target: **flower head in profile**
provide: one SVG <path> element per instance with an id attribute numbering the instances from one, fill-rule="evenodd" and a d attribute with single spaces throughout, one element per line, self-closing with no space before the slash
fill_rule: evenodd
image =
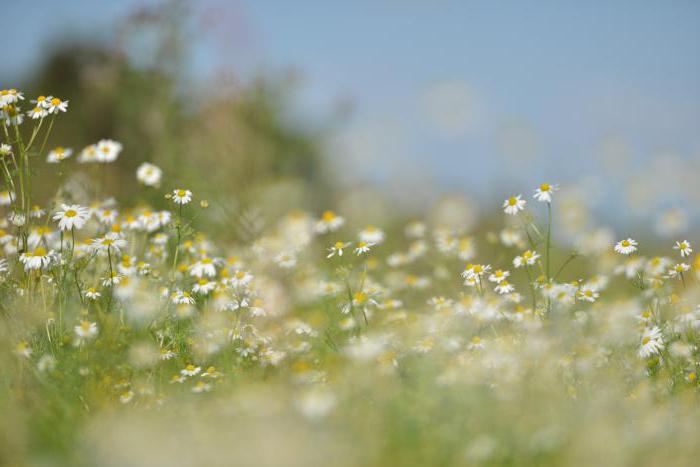
<path id="1" fill-rule="evenodd" d="M 645 329 L 642 336 L 638 352 L 639 358 L 646 358 L 658 354 L 664 347 L 663 339 L 660 328 L 656 326 Z"/>
<path id="2" fill-rule="evenodd" d="M 352 244 L 348 242 L 336 241 L 332 246 L 327 249 L 329 252 L 326 258 L 330 258 L 336 255 L 340 257 L 343 256 L 344 249 Z"/>
<path id="3" fill-rule="evenodd" d="M 175 189 L 172 193 L 172 198 L 173 202 L 179 205 L 184 205 L 190 203 L 192 199 L 192 193 L 190 190 L 180 189 Z"/>
<path id="4" fill-rule="evenodd" d="M 49 114 L 57 114 L 60 112 L 66 112 L 68 105 L 68 101 L 64 101 L 56 97 L 52 97 L 48 103 L 47 110 Z"/>
<path id="5" fill-rule="evenodd" d="M 499 269 L 495 271 L 488 277 L 489 281 L 496 283 L 500 283 L 505 280 L 510 275 L 510 271 L 504 270 Z"/>
<path id="6" fill-rule="evenodd" d="M 98 325 L 94 322 L 90 322 L 86 320 L 82 320 L 79 325 L 74 327 L 74 331 L 77 337 L 80 341 L 87 340 L 91 339 L 97 336 L 98 332 Z"/>
<path id="7" fill-rule="evenodd" d="M 494 289 L 498 294 L 503 295 L 511 293 L 515 290 L 514 286 L 507 281 L 508 280 L 502 279 Z"/>
<path id="8" fill-rule="evenodd" d="M 357 256 L 361 255 L 370 251 L 371 247 L 372 247 L 376 244 L 370 242 L 362 241 L 358 241 L 356 245 L 355 252 Z"/>
<path id="9" fill-rule="evenodd" d="M 614 249 L 617 253 L 625 255 L 629 255 L 637 250 L 638 242 L 631 238 L 627 238 L 618 242 L 615 246 Z"/>
<path id="10" fill-rule="evenodd" d="M 184 304 L 191 305 L 195 303 L 195 299 L 188 291 L 175 290 L 171 296 L 171 301 L 175 304 L 182 305 Z"/>
<path id="11" fill-rule="evenodd" d="M 185 366 L 186 367 L 179 372 L 183 376 L 194 376 L 200 373 L 201 371 L 201 367 L 195 365 L 190 363 Z"/>
<path id="12" fill-rule="evenodd" d="M 127 242 L 119 233 L 113 232 L 109 232 L 104 236 L 99 238 L 93 239 L 92 246 L 95 251 L 101 252 L 120 253 L 122 249 L 126 247 Z"/>
<path id="13" fill-rule="evenodd" d="M 20 261 L 24 266 L 25 271 L 39 270 L 49 266 L 54 256 L 53 251 L 48 251 L 43 247 L 40 246 L 31 251 L 25 252 L 20 255 Z"/>
<path id="14" fill-rule="evenodd" d="M 5 190 L 4 191 L 0 191 L 0 206 L 6 205 L 10 205 L 16 198 L 15 194 L 13 191 Z"/>
<path id="15" fill-rule="evenodd" d="M 208 277 L 215 277 L 217 272 L 216 270 L 215 259 L 205 256 L 200 259 L 190 266 L 189 271 L 190 275 L 194 277 L 201 278 L 205 276 Z"/>
<path id="16" fill-rule="evenodd" d="M 90 210 L 80 205 L 71 205 L 61 204 L 61 211 L 57 211 L 53 217 L 53 220 L 58 221 L 59 225 L 59 229 L 64 231 L 73 229 L 78 230 L 82 229 L 90 216 Z"/>
<path id="17" fill-rule="evenodd" d="M 473 264 L 467 264 L 464 270 L 461 274 L 464 279 L 475 279 L 480 278 L 489 273 L 491 269 L 491 265 Z"/>
<path id="18" fill-rule="evenodd" d="M 337 215 L 334 211 L 328 210 L 323 213 L 320 220 L 316 223 L 315 230 L 316 232 L 321 234 L 338 230 L 345 223 L 345 219 L 342 217 Z"/>
<path id="19" fill-rule="evenodd" d="M 502 206 L 506 214 L 512 215 L 516 215 L 520 211 L 524 210 L 526 204 L 526 200 L 522 199 L 522 195 L 518 195 L 516 196 L 512 196 L 508 198 L 504 201 Z"/>
<path id="20" fill-rule="evenodd" d="M 0 107 L 8 104 L 14 104 L 20 100 L 24 100 L 23 93 L 16 89 L 12 88 L 10 89 L 4 89 L 0 90 Z"/>
<path id="21" fill-rule="evenodd" d="M 536 251 L 527 250 L 521 255 L 515 257 L 513 261 L 514 268 L 519 268 L 523 266 L 531 266 L 536 263 L 540 256 Z"/>
<path id="22" fill-rule="evenodd" d="M 50 151 L 47 157 L 47 163 L 51 163 L 53 164 L 58 163 L 68 158 L 73 154 L 73 150 L 69 148 L 57 147 Z"/>
<path id="23" fill-rule="evenodd" d="M 544 202 L 551 203 L 552 199 L 553 193 L 558 190 L 558 185 L 555 185 L 547 183 L 543 183 L 535 190 L 534 199 L 540 202 Z"/>
<path id="24" fill-rule="evenodd" d="M 43 107 L 39 106 L 35 106 L 34 108 L 28 111 L 27 110 L 27 115 L 33 120 L 45 118 L 49 113 L 47 109 Z"/>
<path id="25" fill-rule="evenodd" d="M 371 225 L 367 225 L 363 230 L 359 232 L 359 237 L 361 241 L 368 243 L 375 244 L 379 244 L 383 242 L 385 237 L 384 232 L 380 229 Z"/>
<path id="26" fill-rule="evenodd" d="M 681 257 L 685 257 L 690 256 L 691 253 L 692 255 L 692 248 L 690 244 L 687 240 L 682 240 L 684 241 L 676 241 L 674 248 L 673 246 L 674 249 L 679 251 Z"/>
<path id="27" fill-rule="evenodd" d="M 671 279 L 674 278 L 680 277 L 682 278 L 683 273 L 689 271 L 691 266 L 685 263 L 677 263 L 673 268 L 669 269 L 667 273 L 667 277 Z"/>

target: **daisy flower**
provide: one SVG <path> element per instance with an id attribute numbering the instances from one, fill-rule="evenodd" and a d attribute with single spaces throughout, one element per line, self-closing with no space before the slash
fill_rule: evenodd
<path id="1" fill-rule="evenodd" d="M 45 118 L 49 113 L 47 109 L 38 105 L 31 110 L 27 112 L 27 116 L 34 120 L 39 119 Z"/>
<path id="2" fill-rule="evenodd" d="M 47 157 L 47 163 L 57 163 L 62 161 L 68 158 L 73 154 L 73 150 L 69 148 L 57 147 L 50 151 Z"/>
<path id="3" fill-rule="evenodd" d="M 664 347 L 661 331 L 656 325 L 654 327 L 645 329 L 642 336 L 638 352 L 639 358 L 647 358 L 660 352 Z"/>
<path id="4" fill-rule="evenodd" d="M 524 210 L 526 202 L 520 194 L 516 196 L 512 196 L 508 198 L 504 201 L 502 206 L 506 214 L 512 215 L 516 215 L 520 211 Z"/>
<path id="5" fill-rule="evenodd" d="M 627 238 L 618 242 L 615 246 L 614 249 L 617 253 L 625 255 L 629 255 L 637 250 L 638 242 L 631 238 Z"/>
<path id="6" fill-rule="evenodd" d="M 53 217 L 54 220 L 59 222 L 59 229 L 63 231 L 75 229 L 76 230 L 80 230 L 86 223 L 90 216 L 90 211 L 85 207 L 78 205 L 71 205 L 61 204 L 61 211 L 57 211 Z"/>
<path id="7" fill-rule="evenodd" d="M 502 295 L 510 293 L 514 291 L 515 289 L 512 284 L 510 284 L 507 280 L 503 279 L 498 284 L 494 289 L 498 294 Z"/>
<path id="8" fill-rule="evenodd" d="M 98 142 L 95 146 L 95 152 L 94 157 L 95 161 L 103 163 L 107 163 L 114 162 L 118 157 L 123 147 L 121 143 L 110 139 L 103 139 Z"/>
<path id="9" fill-rule="evenodd" d="M 678 263 L 680 264 L 676 264 L 673 268 L 668 270 L 667 275 L 668 278 L 672 278 L 681 277 L 683 273 L 688 271 L 689 269 L 690 271 L 690 265 L 689 265 L 685 263 Z"/>
<path id="10" fill-rule="evenodd" d="M 200 373 L 201 371 L 201 367 L 196 366 L 190 363 L 191 364 L 186 365 L 186 367 L 179 372 L 183 376 L 194 376 Z"/>
<path id="11" fill-rule="evenodd" d="M 347 243 L 339 241 L 326 250 L 330 252 L 329 253 L 326 258 L 330 258 L 337 255 L 338 257 L 343 256 L 343 250 L 352 244 L 348 242 Z"/>
<path id="12" fill-rule="evenodd" d="M 21 340 L 23 341 L 18 342 L 16 346 L 15 347 L 15 354 L 22 357 L 27 358 L 29 358 L 32 354 L 32 349 L 29 345 L 25 340 Z"/>
<path id="13" fill-rule="evenodd" d="M 464 279 L 476 279 L 483 276 L 488 273 L 491 269 L 491 265 L 473 264 L 468 264 L 465 269 L 461 274 Z"/>
<path id="14" fill-rule="evenodd" d="M 95 215 L 100 222 L 107 225 L 111 225 L 115 223 L 119 214 L 117 210 L 109 208 L 103 208 L 95 210 Z"/>
<path id="15" fill-rule="evenodd" d="M 6 89 L 0 90 L 0 105 L 14 104 L 20 100 L 24 100 L 23 93 L 13 88 L 11 89 Z"/>
<path id="16" fill-rule="evenodd" d="M 685 257 L 689 256 L 692 252 L 693 251 L 690 244 L 687 240 L 682 240 L 684 241 L 676 241 L 675 244 L 674 249 L 679 251 L 681 256 L 681 257 Z"/>
<path id="17" fill-rule="evenodd" d="M 174 189 L 172 195 L 172 199 L 176 204 L 183 205 L 190 203 L 192 199 L 192 193 L 190 190 L 178 189 Z"/>
<path id="18" fill-rule="evenodd" d="M 98 290 L 94 287 L 89 287 L 85 292 L 85 297 L 89 299 L 90 300 L 96 300 L 101 297 L 101 293 L 97 291 Z"/>
<path id="19" fill-rule="evenodd" d="M 110 276 L 102 279 L 102 285 L 105 287 L 111 287 L 117 285 L 118 285 L 124 280 L 126 276 L 123 275 L 116 272 L 113 272 Z"/>
<path id="20" fill-rule="evenodd" d="M 102 252 L 109 251 L 113 251 L 117 253 L 120 253 L 122 249 L 126 247 L 127 242 L 120 234 L 113 232 L 109 232 L 104 237 L 98 238 L 92 240 L 92 247 L 95 251 Z"/>
<path id="21" fill-rule="evenodd" d="M 535 191 L 534 197 L 537 201 L 551 203 L 553 193 L 558 190 L 558 186 L 546 183 L 542 183 Z"/>
<path id="22" fill-rule="evenodd" d="M 9 127 L 13 125 L 21 125 L 24 120 L 24 115 L 20 112 L 20 108 L 13 105 L 6 105 L 0 109 L 0 119 L 5 121 L 5 125 Z"/>
<path id="23" fill-rule="evenodd" d="M 279 252 L 272 260 L 280 267 L 285 269 L 289 269 L 294 267 L 297 263 L 297 259 L 295 253 L 291 252 Z"/>
<path id="24" fill-rule="evenodd" d="M 185 304 L 191 305 L 195 303 L 195 299 L 191 295 L 190 293 L 186 291 L 177 290 L 172 293 L 171 300 L 174 304 L 180 305 Z"/>
<path id="25" fill-rule="evenodd" d="M 189 271 L 190 275 L 194 277 L 201 278 L 204 276 L 211 277 L 215 277 L 217 273 L 213 258 L 205 257 L 197 261 L 190 267 Z"/>
<path id="26" fill-rule="evenodd" d="M 47 212 L 38 205 L 33 205 L 30 211 L 30 216 L 33 218 L 39 218 L 43 217 L 46 213 Z"/>
<path id="27" fill-rule="evenodd" d="M 489 276 L 488 280 L 495 283 L 500 283 L 506 279 L 510 274 L 510 272 L 506 270 L 507 271 L 501 270 L 500 269 L 495 271 Z"/>
<path id="28" fill-rule="evenodd" d="M 43 247 L 36 247 L 33 251 L 22 253 L 20 256 L 20 261 L 24 266 L 25 271 L 38 270 L 47 267 L 51 262 L 54 255 L 54 251 L 48 251 Z"/>
<path id="29" fill-rule="evenodd" d="M 94 322 L 90 322 L 86 320 L 82 320 L 80 324 L 74 327 L 74 331 L 79 340 L 85 340 L 94 338 L 98 333 L 98 325 Z"/>
<path id="30" fill-rule="evenodd" d="M 253 280 L 254 276 L 250 273 L 246 271 L 241 270 L 237 270 L 232 276 L 227 279 L 227 283 L 235 287 L 245 287 Z"/>
<path id="31" fill-rule="evenodd" d="M 136 175 L 139 182 L 146 186 L 156 187 L 160 184 L 162 176 L 162 170 L 158 167 L 151 163 L 145 162 L 140 165 L 137 169 Z"/>
<path id="32" fill-rule="evenodd" d="M 358 233 L 359 239 L 364 242 L 374 244 L 379 244 L 384 241 L 385 235 L 383 231 L 375 226 L 370 225 Z"/>
<path id="33" fill-rule="evenodd" d="M 216 288 L 217 284 L 216 282 L 205 278 L 200 278 L 193 286 L 192 291 L 197 294 L 206 295 L 213 291 Z"/>
<path id="34" fill-rule="evenodd" d="M 4 191 L 0 191 L 0 206 L 5 205 L 9 205 L 14 201 L 16 197 L 14 191 L 5 190 Z"/>
<path id="35" fill-rule="evenodd" d="M 48 103 L 47 109 L 49 114 L 57 114 L 60 112 L 67 112 L 68 101 L 64 101 L 58 98 L 52 97 Z"/>
<path id="36" fill-rule="evenodd" d="M 0 145 L 0 158 L 8 156 L 13 154 L 11 146 L 7 144 L 3 143 L 1 144 Z"/>
<path id="37" fill-rule="evenodd" d="M 513 264 L 515 268 L 519 268 L 526 265 L 531 266 L 535 264 L 537 260 L 540 256 L 536 251 L 527 250 L 522 255 L 514 257 Z"/>
<path id="38" fill-rule="evenodd" d="M 48 109 L 50 105 L 50 102 L 53 97 L 54 96 L 47 96 L 41 95 L 34 99 L 30 101 L 38 107 L 40 107 L 44 109 Z"/>
<path id="39" fill-rule="evenodd" d="M 96 145 L 92 144 L 87 146 L 83 148 L 77 159 L 79 163 L 84 163 L 95 162 L 97 159 L 97 149 Z"/>
<path id="40" fill-rule="evenodd" d="M 370 243 L 365 241 L 359 241 L 356 245 L 355 252 L 357 256 L 361 255 L 370 251 L 370 248 L 374 246 L 374 243 Z"/>
<path id="41" fill-rule="evenodd" d="M 192 386 L 191 391 L 194 393 L 201 393 L 210 391 L 212 386 L 210 384 L 203 381 L 197 381 L 193 387 Z"/>
<path id="42" fill-rule="evenodd" d="M 599 297 L 599 293 L 595 289 L 585 286 L 580 288 L 577 294 L 578 300 L 586 301 L 592 303 L 596 301 Z"/>
<path id="43" fill-rule="evenodd" d="M 345 219 L 343 217 L 336 215 L 336 213 L 330 210 L 323 212 L 320 220 L 317 223 L 315 227 L 316 232 L 322 234 L 329 232 L 332 232 L 337 230 L 345 223 Z"/>

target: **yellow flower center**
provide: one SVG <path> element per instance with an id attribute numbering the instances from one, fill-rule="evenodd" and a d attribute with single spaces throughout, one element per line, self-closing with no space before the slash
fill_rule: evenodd
<path id="1" fill-rule="evenodd" d="M 622 246 L 625 247 L 629 247 L 631 244 L 629 240 L 623 240 L 621 243 Z"/>
<path id="2" fill-rule="evenodd" d="M 334 212 L 332 211 L 325 211 L 322 215 L 322 219 L 325 221 L 329 221 L 333 220 L 336 216 Z"/>
<path id="3" fill-rule="evenodd" d="M 541 191 L 545 192 L 550 190 L 551 188 L 551 186 L 547 183 L 542 183 L 539 188 L 540 188 Z"/>
<path id="4" fill-rule="evenodd" d="M 179 190 L 177 190 L 177 195 L 180 197 L 184 197 L 186 195 L 186 191 L 181 189 Z"/>
<path id="5" fill-rule="evenodd" d="M 35 256 L 45 256 L 47 253 L 45 248 L 41 247 L 37 247 L 33 252 L 32 255 Z"/>
<path id="6" fill-rule="evenodd" d="M 51 104 L 55 106 L 59 105 L 61 102 L 61 100 L 57 98 L 53 98 L 52 100 L 51 98 Z"/>
<path id="7" fill-rule="evenodd" d="M 77 211 L 72 209 L 68 209 L 70 210 L 65 211 L 64 215 L 65 217 L 69 217 L 71 218 L 77 216 Z"/>
<path id="8" fill-rule="evenodd" d="M 518 199 L 514 197 L 510 197 L 508 200 L 508 204 L 509 206 L 513 206 L 517 205 Z"/>
<path id="9" fill-rule="evenodd" d="M 342 249 L 344 246 L 343 242 L 337 241 L 339 242 L 336 242 L 334 246 L 335 246 L 336 249 Z"/>

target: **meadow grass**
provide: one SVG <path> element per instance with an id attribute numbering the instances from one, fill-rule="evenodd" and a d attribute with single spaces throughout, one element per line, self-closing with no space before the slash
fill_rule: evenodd
<path id="1" fill-rule="evenodd" d="M 698 280 L 691 242 L 681 239 L 656 252 L 630 237 L 616 239 L 607 228 L 580 230 L 576 244 L 557 242 L 558 185 L 543 182 L 530 193 L 506 196 L 497 229 L 414 219 L 399 226 L 352 225 L 341 213 L 292 211 L 257 229 L 248 242 L 212 241 L 226 235 L 199 231 L 199 219 L 210 211 L 210 202 L 183 186 L 175 186 L 160 167 L 143 160 L 134 174 L 142 188 L 131 205 L 112 198 L 101 183 L 115 161 L 130 151 L 109 138 L 78 150 L 48 145 L 52 129 L 67 115 L 69 102 L 48 95 L 29 102 L 19 90 L 1 90 L 2 176 L 0 235 L 0 461 L 2 465 L 202 465 L 693 465 L 698 449 Z M 37 167 L 46 164 L 54 171 L 54 196 L 42 205 L 35 203 L 33 183 Z"/>

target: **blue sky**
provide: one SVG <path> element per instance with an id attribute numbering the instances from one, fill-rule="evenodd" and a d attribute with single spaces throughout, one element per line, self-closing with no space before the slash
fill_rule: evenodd
<path id="1" fill-rule="evenodd" d="M 547 177 L 562 182 L 590 177 L 599 183 L 625 184 L 632 175 L 670 157 L 675 165 L 700 159 L 700 2 L 694 1 L 466 1 L 429 0 L 319 1 L 231 1 L 203 0 L 195 3 L 193 19 L 208 26 L 193 45 L 192 70 L 199 78 L 211 75 L 222 66 L 233 67 L 244 75 L 261 68 L 275 70 L 293 65 L 305 78 L 296 102 L 301 115 L 322 123 L 340 100 L 351 99 L 355 110 L 327 144 L 340 172 L 350 179 L 427 184 L 445 190 L 468 187 L 476 191 L 510 182 L 516 191 Z M 5 54 L 3 68 L 13 76 L 36 63 L 47 41 L 72 30 L 108 40 L 117 20 L 143 1 L 61 1 L 15 1 L 3 7 L 4 24 L 9 26 L 16 43 L 13 54 Z M 672 192 L 669 199 L 689 197 L 695 193 Z"/>

